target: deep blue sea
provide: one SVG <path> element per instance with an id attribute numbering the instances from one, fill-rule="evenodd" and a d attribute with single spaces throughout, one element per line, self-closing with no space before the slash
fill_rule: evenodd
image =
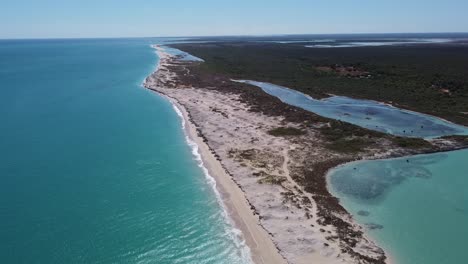
<path id="1" fill-rule="evenodd" d="M 162 40 L 154 39 L 125 39 L 105 40 L 90 39 L 86 40 L 0 40 L 0 263 L 247 263 L 249 253 L 227 219 L 210 180 L 205 176 L 186 141 L 179 118 L 168 101 L 141 86 L 145 77 L 153 71 L 158 58 L 149 45 Z"/>

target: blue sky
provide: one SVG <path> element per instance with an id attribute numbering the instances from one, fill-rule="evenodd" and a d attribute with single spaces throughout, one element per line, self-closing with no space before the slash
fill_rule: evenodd
<path id="1" fill-rule="evenodd" d="M 86 37 L 118 37 L 165 36 L 230 35 L 296 34 L 351 33 L 468 32 L 468 0 L 324 0 L 320 1 L 308 0 L 180 0 L 167 0 L 163 1 L 139 0 L 126 1 L 116 0 L 2 0 L 0 7 L 0 38 L 49 38 Z"/>

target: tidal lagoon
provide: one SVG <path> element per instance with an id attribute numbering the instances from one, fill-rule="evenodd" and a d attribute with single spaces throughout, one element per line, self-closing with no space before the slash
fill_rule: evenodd
<path id="1" fill-rule="evenodd" d="M 368 234 L 387 250 L 392 260 L 399 264 L 418 264 L 459 263 L 468 258 L 465 248 L 468 241 L 468 228 L 464 223 L 468 222 L 468 150 L 454 151 L 405 157 L 393 159 L 360 161 L 346 164 L 331 170 L 328 175 L 329 190 L 339 199 L 341 203 L 365 229 Z M 467 134 L 468 128 L 431 116 L 398 108 L 369 100 L 362 100 L 339 96 L 334 96 L 320 100 L 315 99 L 292 89 L 268 83 L 252 81 L 241 81 L 261 88 L 269 94 L 277 97 L 284 102 L 327 117 L 348 122 L 370 129 L 401 136 L 431 138 L 454 134 Z"/>
<path id="2" fill-rule="evenodd" d="M 468 150 L 460 150 L 451 152 L 421 155 L 387 160 L 363 161 L 347 164 L 331 171 L 329 175 L 329 187 L 333 194 L 339 198 L 341 203 L 353 216 L 357 221 L 365 226 L 371 237 L 377 240 L 390 254 L 396 263 L 405 264 L 418 264 L 461 263 L 468 258 L 466 247 L 468 232 L 467 222 L 468 218 Z"/>
<path id="3" fill-rule="evenodd" d="M 429 138 L 459 134 L 468 134 L 468 128 L 441 119 L 436 117 L 395 107 L 382 103 L 370 100 L 357 99 L 341 96 L 332 96 L 319 100 L 311 97 L 298 91 L 270 83 L 246 80 L 239 81 L 259 87 L 265 92 L 278 98 L 285 103 L 313 112 L 322 116 L 339 120 L 354 124 L 365 128 L 399 136 Z"/>

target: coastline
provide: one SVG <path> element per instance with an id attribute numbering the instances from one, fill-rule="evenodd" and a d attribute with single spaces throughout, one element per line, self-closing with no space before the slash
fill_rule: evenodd
<path id="1" fill-rule="evenodd" d="M 358 233 L 350 233 L 349 237 L 358 234 L 362 237 L 356 242 L 356 251 L 361 253 L 346 254 L 342 247 L 341 241 L 334 239 L 340 236 L 333 225 L 321 223 L 317 206 L 312 196 L 308 194 L 292 178 L 294 172 L 289 172 L 290 161 L 288 157 L 296 150 L 300 148 L 291 146 L 289 140 L 265 134 L 265 141 L 260 150 L 268 150 L 270 153 L 257 153 L 267 163 L 277 163 L 281 160 L 280 164 L 275 164 L 279 167 L 266 171 L 284 175 L 265 175 L 281 178 L 281 184 L 261 184 L 257 175 L 264 175 L 264 170 L 246 170 L 249 166 L 237 159 L 245 154 L 246 150 L 236 149 L 235 157 L 232 161 L 232 149 L 215 148 L 211 145 L 226 145 L 222 147 L 247 147 L 261 139 L 256 137 L 263 133 L 254 124 L 276 127 L 283 124 L 284 120 L 251 113 L 247 105 L 241 106 L 237 97 L 216 92 L 182 85 L 173 80 L 183 71 L 179 69 L 182 63 L 178 61 L 176 56 L 165 53 L 162 47 L 154 46 L 160 58 L 158 70 L 144 81 L 145 87 L 169 98 L 181 111 L 187 124 L 186 131 L 191 139 L 198 145 L 204 164 L 217 183 L 217 188 L 228 211 L 235 224 L 243 233 L 245 240 L 251 251 L 254 263 L 295 263 L 304 264 L 312 262 L 323 263 L 357 263 L 354 254 L 358 254 L 368 258 L 380 258 L 385 255 L 375 244 L 363 235 L 360 227 L 355 224 L 350 227 Z M 238 123 L 226 120 L 227 115 L 238 113 L 240 123 L 246 122 L 245 126 L 249 128 L 249 133 L 241 133 L 236 136 L 229 132 L 238 131 L 236 126 L 220 131 L 227 127 Z M 207 124 L 214 124 L 214 129 L 221 132 L 210 133 L 202 126 Z M 277 150 L 269 149 L 273 140 L 277 149 L 283 150 L 279 157 L 271 152 Z M 233 143 L 226 138 L 217 143 L 215 138 L 221 137 L 228 133 Z M 226 113 L 217 109 L 222 106 L 230 106 Z M 201 110 L 200 99 L 207 102 L 206 108 Z M 198 120 L 194 120 L 195 113 Z"/>
<path id="2" fill-rule="evenodd" d="M 414 150 L 395 147 L 387 138 L 383 138 L 373 147 L 358 156 L 350 155 L 336 155 L 325 149 L 323 140 L 317 133 L 316 128 L 299 125 L 300 129 L 306 129 L 306 135 L 295 137 L 281 137 L 269 135 L 268 130 L 280 127 L 297 127 L 297 121 L 287 112 L 279 113 L 275 116 L 267 115 L 258 110 L 252 111 L 252 106 L 236 93 L 226 92 L 208 86 L 199 79 L 179 80 L 190 74 L 190 63 L 178 61 L 176 56 L 165 53 L 161 47 L 154 46 L 160 58 L 158 70 L 145 80 L 145 87 L 168 97 L 175 106 L 180 109 L 187 124 L 186 131 L 189 136 L 198 146 L 202 159 L 210 174 L 216 180 L 217 188 L 228 211 L 236 226 L 241 230 L 250 249 L 255 263 L 374 263 L 393 263 L 392 259 L 367 236 L 363 228 L 357 224 L 336 199 L 329 194 L 326 185 L 322 178 L 316 178 L 316 186 L 304 186 L 303 177 L 309 177 L 310 172 L 309 165 L 325 176 L 329 169 L 350 161 L 388 158 L 423 153 L 427 153 L 430 149 Z M 455 145 L 450 145 L 451 141 L 440 140 L 432 142 L 437 150 L 453 150 Z M 304 112 L 287 107 L 296 114 L 303 115 Z M 213 84 L 222 86 L 225 82 L 221 79 Z M 311 122 L 323 122 L 322 119 L 311 118 Z M 274 259 L 266 259 L 273 253 Z M 389 147 L 382 151 L 381 146 Z M 321 175 L 310 175 L 316 177 Z"/>
<path id="3" fill-rule="evenodd" d="M 203 168 L 206 169 L 205 173 L 215 180 L 215 189 L 219 192 L 221 200 L 227 211 L 229 219 L 234 222 L 234 227 L 239 228 L 242 232 L 242 237 L 250 249 L 252 260 L 256 263 L 275 264 L 286 263 L 266 231 L 261 226 L 257 218 L 252 212 L 250 204 L 239 187 L 226 172 L 209 147 L 204 141 L 204 139 L 198 135 L 196 125 L 191 119 L 189 114 L 184 106 L 179 103 L 176 99 L 160 93 L 167 98 L 180 113 L 180 116 L 183 120 L 185 124 L 183 128 L 186 135 L 196 146 L 196 150 L 200 156 Z"/>
<path id="4" fill-rule="evenodd" d="M 266 231 L 261 225 L 258 218 L 252 211 L 252 207 L 243 192 L 227 173 L 204 140 L 199 134 L 197 130 L 197 126 L 190 117 L 190 115 L 186 108 L 176 99 L 160 91 L 151 90 L 156 92 L 165 98 L 170 102 L 181 119 L 182 125 L 186 138 L 188 144 L 192 143 L 196 145 L 193 151 L 201 158 L 200 166 L 206 176 L 214 181 L 214 187 L 221 200 L 223 210 L 226 210 L 227 221 L 235 225 L 232 227 L 241 230 L 241 243 L 245 242 L 248 248 L 247 256 L 243 256 L 250 258 L 254 263 L 267 264 L 283 264 L 287 263 L 283 256 L 279 252 L 277 248 Z M 154 71 L 156 72 L 160 69 L 160 60 Z M 166 56 L 157 51 L 159 58 Z M 146 82 L 142 85 L 145 86 Z"/>

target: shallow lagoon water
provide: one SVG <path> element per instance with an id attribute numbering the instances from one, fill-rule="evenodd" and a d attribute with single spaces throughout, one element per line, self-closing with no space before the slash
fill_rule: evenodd
<path id="1" fill-rule="evenodd" d="M 341 48 L 362 47 L 370 47 L 389 46 L 408 45 L 421 44 L 425 44 L 448 43 L 454 40 L 450 39 L 442 39 L 438 38 L 436 39 L 428 38 L 423 39 L 409 39 L 405 40 L 399 39 L 385 39 L 375 40 L 353 41 L 346 41 L 338 43 L 319 44 L 307 45 L 304 47 L 311 48 Z"/>
<path id="2" fill-rule="evenodd" d="M 295 90 L 273 84 L 248 80 L 240 80 L 239 82 L 250 84 L 259 87 L 267 93 L 276 97 L 288 104 L 299 107 L 322 116 L 340 120 L 373 130 L 401 136 L 429 138 L 457 134 L 468 134 L 468 128 L 463 126 L 457 125 L 432 116 L 401 109 L 377 102 L 376 101 L 355 99 L 341 96 L 333 96 L 322 100 L 318 100 Z"/>
<path id="3" fill-rule="evenodd" d="M 371 237 L 387 250 L 398 264 L 422 264 L 463 263 L 468 257 L 466 246 L 468 242 L 468 158 L 468 150 L 456 151 L 384 160 L 362 161 L 343 165 L 330 171 L 328 178 L 329 189 L 361 225 L 365 226 Z M 427 115 L 404 110 L 367 100 L 358 100 L 345 97 L 335 96 L 322 100 L 317 100 L 294 90 L 272 84 L 252 81 L 241 81 L 261 88 L 269 94 L 277 97 L 284 102 L 327 117 L 341 120 L 364 127 L 396 135 L 428 138 L 454 134 L 467 134 L 467 128 Z"/>
<path id="4" fill-rule="evenodd" d="M 462 150 L 445 153 L 429 154 L 395 159 L 355 162 L 337 168 L 331 171 L 328 176 L 329 188 L 335 196 L 339 197 L 341 203 L 353 216 L 357 221 L 367 227 L 369 234 L 385 248 L 399 264 L 419 264 L 464 263 L 468 257 L 466 246 L 468 242 L 468 183 L 468 150 Z"/>

